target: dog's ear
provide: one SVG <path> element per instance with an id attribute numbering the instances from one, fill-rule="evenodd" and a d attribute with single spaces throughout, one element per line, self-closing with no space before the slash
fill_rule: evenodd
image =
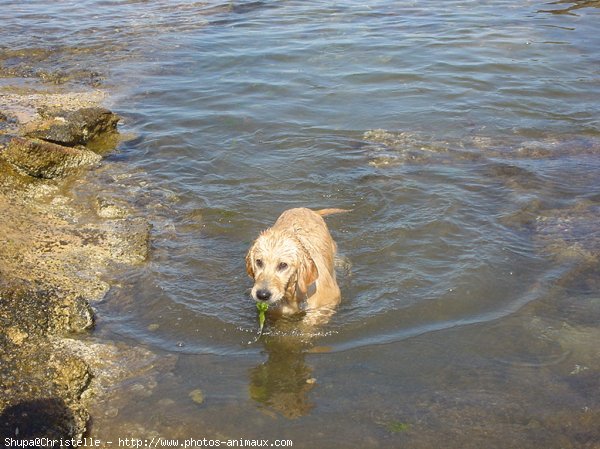
<path id="1" fill-rule="evenodd" d="M 301 292 L 306 295 L 308 291 L 309 286 L 317 280 L 318 276 L 318 271 L 316 265 L 314 261 L 309 254 L 305 253 L 302 257 L 300 262 L 300 266 L 298 272 L 298 287 Z"/>
<path id="2" fill-rule="evenodd" d="M 253 259 L 254 245 L 253 245 L 248 252 L 245 259 L 246 265 L 246 270 L 248 275 L 253 279 L 254 279 Z"/>

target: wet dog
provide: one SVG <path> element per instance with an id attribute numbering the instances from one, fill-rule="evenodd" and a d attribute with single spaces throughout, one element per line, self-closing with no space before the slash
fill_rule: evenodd
<path id="1" fill-rule="evenodd" d="M 336 247 L 322 216 L 349 211 L 342 209 L 326 209 L 315 211 L 305 208 L 295 208 L 284 211 L 272 227 L 262 232 L 248 251 L 246 258 L 247 273 L 255 281 L 251 294 L 254 300 L 268 302 L 270 312 L 289 316 L 306 310 L 305 322 L 317 324 L 327 321 L 340 301 L 340 290 L 336 281 L 334 262 Z"/>

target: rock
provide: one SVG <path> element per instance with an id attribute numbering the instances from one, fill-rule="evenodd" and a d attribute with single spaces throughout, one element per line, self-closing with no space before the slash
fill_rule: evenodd
<path id="1" fill-rule="evenodd" d="M 600 216 L 600 206 L 591 202 L 583 201 L 567 209 L 554 209 L 542 212 L 534 219 L 533 228 L 536 232 L 535 241 L 558 260 L 573 260 L 594 265 L 600 260 L 600 237 L 597 230 L 598 216 Z"/>
<path id="2" fill-rule="evenodd" d="M 68 300 L 58 306 L 55 311 L 55 315 L 60 316 L 64 320 L 60 323 L 62 328 L 71 333 L 77 333 L 92 329 L 95 323 L 94 313 L 89 303 L 85 299 L 80 296 Z"/>
<path id="3" fill-rule="evenodd" d="M 17 125 L 16 127 L 17 120 L 10 115 L 0 111 L 0 135 L 8 134 L 12 131 L 16 131 Z M 0 145 L 0 151 L 1 149 L 1 143 Z"/>
<path id="4" fill-rule="evenodd" d="M 72 354 L 57 351 L 52 353 L 49 358 L 49 365 L 53 371 L 53 381 L 58 389 L 62 389 L 67 393 L 67 397 L 79 398 L 90 382 L 92 378 L 88 365 L 82 360 Z"/>
<path id="5" fill-rule="evenodd" d="M 129 215 L 125 205 L 115 200 L 103 198 L 96 198 L 96 212 L 99 217 L 111 219 L 120 219 L 125 218 Z"/>
<path id="6" fill-rule="evenodd" d="M 89 303 L 80 297 L 73 298 L 56 290 L 47 289 L 37 289 L 35 286 L 22 281 L 22 285 L 0 285 L 0 333 L 4 332 L 13 343 L 20 344 L 29 336 L 39 337 L 48 334 L 64 334 L 72 332 L 80 332 L 90 329 L 94 324 L 93 313 Z"/>
<path id="7" fill-rule="evenodd" d="M 110 255 L 113 260 L 129 264 L 135 264 L 143 262 L 147 260 L 150 249 L 150 240 L 151 226 L 144 218 L 130 218 L 128 219 L 114 220 L 105 234 L 105 238 L 110 248 Z"/>
<path id="8" fill-rule="evenodd" d="M 108 344 L 100 351 L 87 334 L 76 341 L 65 337 L 94 327 L 94 314 L 89 302 L 102 299 L 110 287 L 103 279 L 112 267 L 142 262 L 148 257 L 150 226 L 144 219 L 131 217 L 127 203 L 111 199 L 98 199 L 97 204 L 83 204 L 66 192 L 80 169 L 98 164 L 104 154 L 113 149 L 120 139 L 116 128 L 119 117 L 104 108 L 87 107 L 91 98 L 75 93 L 66 95 L 8 95 L 0 93 L 0 207 L 3 216 L 0 222 L 0 441 L 5 442 L 5 438 L 34 441 L 36 437 L 79 439 L 85 434 L 89 416 L 87 409 L 96 394 L 107 394 L 113 389 L 116 379 L 130 378 L 132 363 L 144 374 L 158 359 L 148 352 L 137 350 L 125 351 Z M 154 383 L 143 383 L 143 394 L 151 394 Z M 53 181 L 68 176 L 67 182 Z M 117 413 L 124 403 L 113 408 Z"/>
<path id="9" fill-rule="evenodd" d="M 19 328 L 15 327 L 8 327 L 5 331 L 6 335 L 10 340 L 11 342 L 17 346 L 21 345 L 27 338 L 29 336 L 26 332 L 22 332 Z"/>
<path id="10" fill-rule="evenodd" d="M 100 162 L 101 156 L 89 150 L 84 149 L 70 148 L 41 140 L 18 137 L 13 137 L 0 154 L 6 160 L 16 167 L 33 177 L 50 179 L 64 177 L 71 173 L 77 168 L 94 166 Z"/>
<path id="11" fill-rule="evenodd" d="M 66 351 L 51 346 L 47 340 L 36 338 L 31 341 L 27 340 L 16 347 L 9 341 L 3 341 L 3 336 L 0 331 L 0 389 L 3 393 L 0 397 L 0 441 L 4 442 L 7 437 L 23 440 L 38 437 L 63 438 L 80 438 L 85 431 L 89 415 L 79 402 L 81 394 L 91 379 L 89 370 L 86 364 Z"/>
<path id="12" fill-rule="evenodd" d="M 26 399 L 6 407 L 0 414 L 0 440 L 5 441 L 11 437 L 17 444 L 23 444 L 29 441 L 33 441 L 37 438 L 60 439 L 68 440 L 81 438 L 85 429 L 85 410 L 74 410 L 62 399 L 58 397 L 50 397 L 52 398 Z"/>
<path id="13" fill-rule="evenodd" d="M 115 132 L 118 122 L 120 118 L 109 110 L 101 107 L 91 107 L 70 111 L 58 110 L 54 109 L 38 110 L 43 120 L 36 122 L 32 122 L 25 127 L 24 134 L 29 137 L 37 138 L 58 144 L 72 147 L 78 145 L 84 145 L 100 136 L 101 134 Z"/>
<path id="14" fill-rule="evenodd" d="M 201 389 L 193 389 L 188 395 L 192 401 L 198 404 L 203 404 L 204 400 L 204 395 Z"/>

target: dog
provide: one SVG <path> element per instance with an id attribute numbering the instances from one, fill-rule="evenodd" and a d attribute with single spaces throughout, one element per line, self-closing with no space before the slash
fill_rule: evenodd
<path id="1" fill-rule="evenodd" d="M 248 275 L 255 281 L 250 294 L 255 301 L 266 301 L 269 305 L 269 315 L 292 315 L 305 311 L 304 322 L 318 324 L 326 322 L 333 313 L 341 298 L 340 290 L 336 281 L 334 261 L 337 247 L 322 217 L 337 213 L 350 212 L 344 209 L 325 209 L 314 211 L 307 208 L 295 208 L 284 211 L 273 225 L 261 233 L 251 246 L 246 257 L 246 267 Z"/>

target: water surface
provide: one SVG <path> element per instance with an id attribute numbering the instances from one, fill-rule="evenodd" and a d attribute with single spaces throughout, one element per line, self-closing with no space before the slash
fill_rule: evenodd
<path id="1" fill-rule="evenodd" d="M 98 307 L 99 327 L 91 338 L 144 347 L 156 355 L 151 367 L 114 387 L 115 393 L 96 406 L 91 434 L 107 439 L 120 436 L 182 438 L 290 438 L 296 447 L 593 447 L 600 439 L 598 325 L 600 306 L 598 278 L 600 190 L 599 70 L 600 62 L 597 2 L 488 1 L 348 2 L 108 2 L 14 3 L 3 21 L 2 64 L 6 71 L 22 77 L 29 60 L 62 71 L 70 82 L 109 87 L 114 94 L 111 106 L 125 118 L 121 129 L 137 135 L 108 159 L 106 168 L 92 175 L 100 185 L 96 194 L 129 201 L 154 224 L 152 257 L 147 265 L 118 275 L 119 283 Z M 353 212 L 326 219 L 339 248 L 338 276 L 344 298 L 332 322 L 308 335 L 293 324 L 269 326 L 269 335 L 255 343 L 256 311 L 249 297 L 243 257 L 253 239 L 287 207 L 346 207 Z"/>

